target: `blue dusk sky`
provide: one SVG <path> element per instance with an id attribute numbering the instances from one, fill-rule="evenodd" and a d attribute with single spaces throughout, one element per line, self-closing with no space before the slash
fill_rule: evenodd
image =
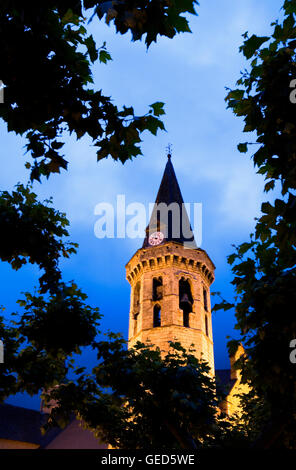
<path id="1" fill-rule="evenodd" d="M 147 132 L 143 134 L 142 151 L 143 155 L 123 165 L 109 158 L 97 163 L 96 149 L 86 137 L 77 142 L 74 138 L 66 137 L 65 156 L 69 163 L 69 170 L 34 185 L 34 190 L 42 200 L 53 195 L 54 207 L 66 213 L 70 223 L 70 239 L 80 244 L 78 254 L 62 262 L 64 280 L 74 280 L 88 296 L 90 305 L 99 307 L 103 316 L 101 329 L 121 332 L 127 338 L 130 294 L 130 287 L 125 278 L 125 265 L 142 243 L 143 239 L 97 239 L 94 234 L 94 225 L 98 217 L 94 213 L 95 205 L 101 202 L 115 204 L 117 195 L 125 194 L 126 203 L 141 202 L 147 207 L 149 203 L 154 202 L 166 162 L 166 147 L 170 141 L 173 146 L 173 164 L 185 202 L 203 203 L 202 248 L 206 250 L 216 266 L 216 278 L 211 291 L 220 291 L 229 302 L 233 299 L 232 276 L 225 257 L 233 251 L 231 246 L 247 240 L 255 225 L 254 218 L 259 215 L 262 202 L 269 199 L 263 191 L 264 181 L 262 175 L 257 175 L 249 154 L 240 154 L 237 149 L 237 143 L 254 140 L 254 136 L 243 134 L 243 121 L 235 117 L 225 104 L 226 87 L 234 87 L 242 69 L 247 65 L 239 51 L 243 32 L 265 35 L 271 32 L 270 23 L 281 15 L 282 0 L 200 0 L 197 17 L 190 16 L 191 34 L 180 34 L 173 39 L 161 38 L 147 50 L 143 41 L 132 43 L 129 35 L 116 35 L 114 27 L 95 20 L 89 25 L 98 46 L 105 41 L 113 60 L 106 65 L 97 63 L 93 68 L 95 88 L 102 89 L 105 95 L 110 96 L 119 107 L 133 105 L 137 115 L 146 114 L 149 105 L 157 101 L 165 102 L 164 122 L 167 132 L 161 132 L 155 137 Z M 6 125 L 0 122 L 2 164 L 0 178 L 0 190 L 11 190 L 17 182 L 27 183 L 29 175 L 23 164 L 29 159 L 24 153 L 25 139 L 7 132 Z M 26 266 L 17 272 L 12 270 L 8 263 L 0 263 L 1 287 L 1 303 L 6 309 L 7 315 L 19 309 L 16 303 L 23 291 L 31 291 L 38 282 L 38 269 L 33 266 Z M 226 337 L 235 335 L 233 311 L 213 313 L 213 327 L 215 362 L 216 368 L 229 368 Z M 39 398 L 11 397 L 8 402 L 38 408 Z M 94 354 L 87 351 L 79 361 L 94 365 Z"/>

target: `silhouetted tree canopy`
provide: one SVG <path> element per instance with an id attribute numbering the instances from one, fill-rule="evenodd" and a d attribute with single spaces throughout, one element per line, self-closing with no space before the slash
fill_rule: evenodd
<path id="1" fill-rule="evenodd" d="M 156 135 L 158 129 L 164 129 L 163 123 L 158 117 L 164 114 L 162 102 L 157 102 L 149 106 L 147 114 L 140 116 L 135 114 L 133 107 L 129 105 L 119 109 L 110 97 L 105 97 L 98 83 L 93 83 L 91 65 L 98 60 L 105 65 L 111 58 L 104 44 L 96 45 L 94 38 L 88 31 L 88 21 L 104 21 L 108 24 L 113 21 L 117 33 L 125 34 L 131 32 L 133 41 L 139 40 L 144 36 L 147 47 L 161 35 L 171 38 L 177 33 L 190 31 L 188 22 L 184 15 L 188 13 L 195 14 L 194 5 L 199 3 L 195 0 L 143 0 L 111 1 L 47 0 L 42 2 L 14 0 L 3 0 L 1 4 L 0 19 L 0 45 L 1 79 L 5 86 L 5 98 L 0 107 L 0 116 L 7 124 L 8 130 L 25 136 L 27 140 L 27 149 L 33 160 L 26 163 L 31 172 L 31 178 L 39 180 L 41 175 L 47 176 L 67 168 L 68 163 L 62 152 L 64 133 L 73 134 L 78 139 L 85 135 L 90 136 L 97 151 L 97 160 L 110 156 L 114 159 L 123 162 L 140 154 L 141 133 L 146 130 Z"/>
<path id="2" fill-rule="evenodd" d="M 257 447 L 295 447 L 296 417 L 296 384 L 295 365 L 290 360 L 290 341 L 296 337 L 296 318 L 295 313 L 296 289 L 296 106 L 291 99 L 291 81 L 296 78 L 296 1 L 286 0 L 283 6 L 285 16 L 283 22 L 274 21 L 272 37 L 261 37 L 245 34 L 241 51 L 251 64 L 237 82 L 238 88 L 230 91 L 226 98 L 228 105 L 237 116 L 245 118 L 244 132 L 254 132 L 257 142 L 239 144 L 238 149 L 244 153 L 255 147 L 255 152 L 252 157 L 256 171 L 266 177 L 265 192 L 271 191 L 277 183 L 281 190 L 281 197 L 276 198 L 274 203 L 266 202 L 262 204 L 262 213 L 257 221 L 255 232 L 247 242 L 236 247 L 236 252 L 228 257 L 228 262 L 232 265 L 233 283 L 237 296 L 234 304 L 223 303 L 215 309 L 235 307 L 236 327 L 241 335 L 239 341 L 230 341 L 229 346 L 231 353 L 242 341 L 248 356 L 241 358 L 237 365 L 242 370 L 243 380 L 251 385 L 252 391 L 243 400 L 247 421 L 256 427 Z"/>
<path id="3" fill-rule="evenodd" d="M 30 262 L 41 269 L 38 291 L 24 294 L 20 302 L 23 311 L 15 316 L 15 323 L 0 319 L 0 336 L 5 345 L 5 362 L 0 369 L 0 400 L 20 391 L 38 394 L 43 387 L 50 391 L 60 406 L 53 410 L 51 421 L 65 422 L 74 411 L 104 440 L 117 447 L 159 447 L 194 448 L 202 446 L 220 446 L 251 445 L 259 447 L 295 448 L 296 400 L 295 365 L 289 361 L 290 341 L 296 337 L 295 303 L 296 299 L 296 192 L 296 109 L 291 96 L 296 75 L 296 1 L 284 0 L 284 22 L 275 21 L 271 38 L 245 34 L 241 51 L 250 63 L 226 98 L 228 106 L 245 121 L 244 132 L 254 134 L 257 141 L 240 143 L 238 149 L 243 153 L 255 148 L 252 158 L 258 172 L 266 177 L 265 192 L 280 186 L 282 194 L 273 203 L 265 202 L 254 233 L 248 241 L 236 247 L 235 253 L 229 256 L 237 298 L 234 303 L 222 302 L 222 309 L 235 307 L 236 323 L 241 338 L 229 343 L 230 353 L 242 342 L 247 354 L 236 364 L 242 371 L 243 381 L 251 385 L 251 393 L 242 398 L 244 415 L 240 424 L 217 414 L 218 399 L 213 381 L 207 374 L 207 366 L 177 345 L 173 346 L 177 352 L 162 358 L 159 352 L 139 344 L 135 350 L 126 350 L 125 343 L 118 335 L 110 334 L 107 341 L 97 341 L 100 313 L 86 303 L 87 297 L 73 282 L 67 283 L 62 278 L 59 261 L 76 251 L 77 245 L 65 241 L 68 236 L 66 216 L 50 206 L 50 201 L 40 202 L 31 188 L 20 185 L 12 192 L 2 191 L 0 198 L 0 259 L 17 269 Z M 162 101 L 152 104 L 145 115 L 138 117 L 130 104 L 120 109 L 93 82 L 91 67 L 96 60 L 105 65 L 111 58 L 105 43 L 98 46 L 88 31 L 88 20 L 114 23 L 115 30 L 123 35 L 130 31 L 134 41 L 144 38 L 148 48 L 161 35 L 172 38 L 176 33 L 190 31 L 185 13 L 194 13 L 195 0 L 157 0 L 97 1 L 49 0 L 37 3 L 3 0 L 0 11 L 0 45 L 1 79 L 5 85 L 4 103 L 0 105 L 0 117 L 7 123 L 8 131 L 25 136 L 27 149 L 32 159 L 26 164 L 32 181 L 67 168 L 67 160 L 62 153 L 65 134 L 73 134 L 78 139 L 89 135 L 97 149 L 97 160 L 110 156 L 123 162 L 140 154 L 141 133 L 147 130 L 154 134 L 165 126 L 160 118 L 164 113 Z M 97 350 L 98 364 L 90 375 L 75 366 L 74 355 L 87 345 Z M 68 381 L 69 372 L 75 371 L 78 378 Z"/>
<path id="4" fill-rule="evenodd" d="M 235 421 L 218 412 L 218 403 L 224 396 L 217 392 L 215 380 L 209 373 L 210 369 L 205 361 L 200 361 L 195 357 L 193 348 L 187 352 L 179 343 L 171 343 L 169 352 L 163 356 L 159 348 L 154 349 L 140 342 L 127 351 L 125 341 L 117 335 L 109 334 L 106 342 L 102 341 L 97 345 L 97 354 L 98 364 L 87 377 L 78 370 L 78 379 L 61 385 L 43 396 L 45 402 L 54 403 L 47 427 L 59 423 L 65 426 L 73 412 L 82 419 L 85 425 L 94 431 L 97 437 L 116 448 L 129 449 L 197 449 L 201 447 L 211 447 L 218 448 L 232 446 L 244 447 L 248 443 L 245 432 L 236 426 Z"/>

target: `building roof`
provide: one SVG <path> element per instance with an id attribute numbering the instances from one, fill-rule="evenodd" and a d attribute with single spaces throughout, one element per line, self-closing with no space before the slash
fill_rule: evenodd
<path id="1" fill-rule="evenodd" d="M 231 379 L 231 369 L 216 369 L 215 372 L 217 385 L 221 387 L 223 392 L 227 393 L 228 394 L 233 387 L 236 381 L 236 379 Z"/>
<path id="2" fill-rule="evenodd" d="M 149 235 L 155 232 L 161 232 L 165 235 L 162 243 L 169 241 L 173 241 L 184 245 L 186 242 L 191 244 L 190 248 L 196 248 L 193 232 L 191 228 L 189 218 L 186 210 L 181 192 L 176 176 L 171 159 L 171 155 L 169 153 L 168 159 L 156 199 L 149 223 L 146 229 L 146 236 L 143 244 L 143 248 L 150 247 L 149 240 Z M 172 212 L 162 211 L 158 205 L 162 203 L 167 206 L 174 204 L 171 208 Z"/>
<path id="3" fill-rule="evenodd" d="M 64 429 L 56 427 L 49 429 L 43 436 L 41 432 L 41 426 L 45 424 L 49 415 L 40 411 L 25 408 L 6 404 L 0 404 L 0 439 L 26 443 L 34 444 L 41 448 L 58 449 L 98 449 L 107 448 L 106 444 L 100 442 L 91 431 L 82 427 L 80 421 L 76 420 L 74 416 L 70 420 L 68 425 Z"/>
<path id="4" fill-rule="evenodd" d="M 39 411 L 11 405 L 7 404 L 0 404 L 0 439 L 6 439 L 8 440 L 24 442 L 36 444 L 43 448 L 46 445 L 60 433 L 62 429 L 56 428 L 48 431 L 44 437 L 41 433 L 41 426 L 46 422 L 46 415 Z"/>

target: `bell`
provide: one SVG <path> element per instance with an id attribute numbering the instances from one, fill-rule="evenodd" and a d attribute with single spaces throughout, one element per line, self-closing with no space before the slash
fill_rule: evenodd
<path id="1" fill-rule="evenodd" d="M 161 300 L 163 296 L 163 287 L 164 286 L 160 285 L 156 287 L 156 294 L 157 300 Z"/>
<path id="2" fill-rule="evenodd" d="M 192 304 L 189 298 L 187 293 L 184 293 L 180 301 L 180 306 L 183 310 L 184 308 L 186 309 L 190 308 L 191 311 L 192 305 Z"/>

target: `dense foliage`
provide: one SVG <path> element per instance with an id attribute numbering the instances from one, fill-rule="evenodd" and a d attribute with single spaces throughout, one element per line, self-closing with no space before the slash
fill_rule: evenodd
<path id="1" fill-rule="evenodd" d="M 25 187 L 19 184 L 11 194 L 6 191 L 2 191 L 0 197 L 0 225 L 2 229 L 0 233 L 0 260 L 10 263 L 11 267 L 16 270 L 29 263 L 38 265 L 44 271 L 39 280 L 42 292 L 50 291 L 53 292 L 61 279 L 61 273 L 59 267 L 59 261 L 62 256 L 68 258 L 71 254 L 76 253 L 77 244 L 64 241 L 64 238 L 69 236 L 67 229 L 69 223 L 65 215 L 51 207 L 51 199 L 42 203 L 37 200 L 37 196 L 29 186 Z"/>
<path id="2" fill-rule="evenodd" d="M 21 311 L 14 315 L 14 322 L 0 317 L 0 336 L 5 346 L 5 360 L 0 369 L 0 400 L 18 392 L 39 393 L 42 389 L 58 394 L 63 407 L 55 410 L 67 420 L 73 410 L 106 441 L 118 447 L 174 446 L 184 448 L 194 448 L 215 435 L 224 440 L 232 426 L 221 418 L 221 426 L 217 424 L 217 401 L 214 382 L 207 374 L 208 368 L 178 346 L 178 357 L 173 353 L 162 360 L 160 352 L 145 348 L 127 351 L 124 340 L 111 334 L 107 341 L 98 341 L 100 313 L 86 304 L 87 296 L 73 283 L 64 283 L 60 268 L 60 260 L 76 252 L 77 245 L 66 241 L 68 236 L 66 216 L 53 208 L 50 201 L 40 202 L 30 186 L 17 185 L 12 192 L 2 191 L 0 197 L 1 248 L 0 258 L 17 270 L 29 262 L 40 269 L 39 288 L 33 293 L 24 293 L 19 303 Z M 147 129 L 154 134 L 165 128 L 159 117 L 164 114 L 162 102 L 153 103 L 145 116 L 136 116 L 132 106 L 125 106 L 121 110 L 93 84 L 91 65 L 98 60 L 105 65 L 111 58 L 105 43 L 98 48 L 87 30 L 87 19 L 113 21 L 116 31 L 122 34 L 130 32 L 134 41 L 145 37 L 147 48 L 160 34 L 171 38 L 178 32 L 190 31 L 185 13 L 194 13 L 195 0 L 131 0 L 124 2 L 53 0 L 39 2 L 3 1 L 0 13 L 0 39 L 1 79 L 5 85 L 4 100 L 0 107 L 0 116 L 7 124 L 8 131 L 25 136 L 27 140 L 26 148 L 33 160 L 26 163 L 32 181 L 67 168 L 67 162 L 62 152 L 63 138 L 67 132 L 79 139 L 88 134 L 96 147 L 98 160 L 109 156 L 122 162 L 140 154 L 140 134 Z M 81 353 L 83 345 L 97 349 L 99 364 L 90 376 L 75 366 L 74 355 Z M 69 372 L 77 374 L 77 380 L 68 382 Z"/>
<path id="3" fill-rule="evenodd" d="M 158 348 L 154 349 L 138 342 L 133 349 L 126 349 L 124 340 L 114 335 L 109 335 L 108 341 L 97 343 L 98 364 L 90 375 L 81 374 L 77 379 L 56 388 L 49 394 L 44 396 L 45 401 L 54 400 L 55 404 L 50 417 L 49 424 L 61 423 L 65 424 L 73 411 L 83 420 L 85 425 L 95 431 L 97 437 L 116 448 L 131 449 L 196 449 L 202 447 L 246 446 L 247 442 L 246 434 L 235 427 L 234 422 L 218 412 L 218 404 L 223 394 L 218 394 L 214 378 L 209 375 L 209 368 L 206 362 L 196 359 L 193 349 L 186 352 L 179 343 L 171 343 L 169 352 L 164 356 Z"/>
<path id="4" fill-rule="evenodd" d="M 272 24 L 273 30 L 271 37 L 244 36 L 245 40 L 241 48 L 245 58 L 251 61 L 249 69 L 245 71 L 237 82 L 238 88 L 229 92 L 226 101 L 236 115 L 244 118 L 244 132 L 254 132 L 257 141 L 238 145 L 239 150 L 244 153 L 255 144 L 256 150 L 252 156 L 257 172 L 266 177 L 265 192 L 271 191 L 277 182 L 282 194 L 272 202 L 262 203 L 262 214 L 257 221 L 255 233 L 248 242 L 236 247 L 236 252 L 228 257 L 234 276 L 233 282 L 237 296 L 235 305 L 224 303 L 219 307 L 226 308 L 235 307 L 236 327 L 240 333 L 240 340 L 230 342 L 229 347 L 232 352 L 241 341 L 246 348 L 247 358 L 242 358 L 237 365 L 242 369 L 243 379 L 252 385 L 252 391 L 249 397 L 244 397 L 244 408 L 249 420 L 251 415 L 256 428 L 256 445 L 262 447 L 295 447 L 296 415 L 296 392 L 295 365 L 290 362 L 290 343 L 296 336 L 295 302 L 296 298 L 296 108 L 293 102 L 291 83 L 296 78 L 296 1 L 286 0 L 283 5 L 284 17 L 282 22 L 277 21 Z"/>
<path id="5" fill-rule="evenodd" d="M 25 136 L 27 141 L 26 147 L 33 161 L 26 163 L 32 181 L 67 168 L 67 162 L 62 154 L 63 139 L 68 132 L 79 139 L 84 135 L 90 136 L 97 149 L 98 160 L 109 155 L 122 162 L 141 153 L 139 146 L 141 133 L 146 129 L 154 134 L 165 127 L 159 117 L 164 114 L 162 102 L 151 104 L 146 115 L 137 117 L 132 106 L 125 106 L 120 111 L 110 97 L 104 96 L 98 84 L 93 84 L 91 67 L 95 60 L 105 64 L 112 59 L 104 44 L 97 46 L 87 27 L 89 21 L 105 20 L 108 24 L 113 20 L 116 31 L 122 34 L 131 32 L 134 41 L 145 37 L 147 48 L 160 34 L 172 38 L 177 32 L 190 31 L 185 13 L 195 14 L 194 7 L 199 2 L 192 0 L 112 1 L 47 0 L 42 2 L 13 0 L 5 0 L 1 3 L 0 18 L 0 43 L 1 81 L 4 85 L 4 102 L 0 104 L 0 116 L 7 124 L 8 131 Z M 63 381 L 73 365 L 73 354 L 81 352 L 81 346 L 92 346 L 98 330 L 100 316 L 97 309 L 86 304 L 86 296 L 73 282 L 68 283 L 63 280 L 60 267 L 60 260 L 76 252 L 77 245 L 66 241 L 69 235 L 66 215 L 53 208 L 50 201 L 40 202 L 30 186 L 17 185 L 12 192 L 0 191 L 0 259 L 16 270 L 30 262 L 39 268 L 39 286 L 35 294 L 27 293 L 19 303 L 22 310 L 15 317 L 15 322 L 8 321 L 10 311 L 0 322 L 0 337 L 5 347 L 5 364 L 1 364 L 0 399 L 5 399 L 9 394 L 25 391 L 33 394 Z"/>
<path id="6" fill-rule="evenodd" d="M 290 343 L 296 336 L 295 304 L 296 186 L 296 131 L 293 81 L 296 77 L 296 0 L 284 0 L 284 21 L 273 23 L 272 37 L 245 36 L 241 51 L 250 64 L 226 99 L 229 107 L 245 121 L 244 132 L 256 134 L 256 142 L 238 144 L 239 150 L 244 153 L 255 146 L 254 165 L 266 179 L 265 191 L 272 191 L 278 182 L 282 194 L 273 203 L 267 202 L 262 205 L 262 215 L 257 222 L 255 234 L 228 257 L 232 267 L 237 298 L 235 304 L 222 303 L 221 308 L 236 307 L 236 325 L 247 354 L 237 365 L 242 371 L 243 380 L 251 385 L 251 393 L 243 399 L 243 429 L 217 414 L 217 399 L 214 382 L 207 374 L 207 366 L 177 345 L 172 346 L 175 350 L 163 359 L 159 351 L 138 345 L 136 349 L 127 351 L 123 339 L 110 334 L 107 341 L 97 341 L 100 313 L 86 304 L 86 297 L 74 283 L 64 283 L 59 266 L 60 259 L 75 252 L 77 245 L 65 242 L 68 222 L 65 216 L 50 206 L 50 201 L 40 202 L 30 188 L 19 185 L 11 194 L 3 190 L 0 197 L 0 258 L 17 270 L 28 262 L 40 267 L 39 291 L 26 293 L 20 303 L 23 312 L 16 316 L 15 323 L 0 319 L 0 337 L 5 343 L 5 362 L 0 369 L 0 400 L 19 391 L 34 393 L 60 385 L 50 392 L 59 405 L 53 410 L 51 421 L 66 421 L 74 410 L 104 440 L 116 447 L 157 447 L 196 448 L 200 446 L 234 446 L 251 440 L 257 447 L 295 447 L 296 402 L 295 365 L 289 361 Z M 91 64 L 98 60 L 104 64 L 112 59 L 104 44 L 98 47 L 87 29 L 87 20 L 113 22 L 117 33 L 131 32 L 133 41 L 145 37 L 147 47 L 161 35 L 172 37 L 178 32 L 190 31 L 185 13 L 194 13 L 195 0 L 149 0 L 107 1 L 49 0 L 40 3 L 3 0 L 0 13 L 0 39 L 1 79 L 5 84 L 4 103 L 0 105 L 0 117 L 7 123 L 8 131 L 26 136 L 28 150 L 33 160 L 26 164 L 32 181 L 67 168 L 67 161 L 61 152 L 65 133 L 73 134 L 78 139 L 85 135 L 93 140 L 99 160 L 108 156 L 123 162 L 140 154 L 140 134 L 147 129 L 154 134 L 165 127 L 159 117 L 164 113 L 162 102 L 153 103 L 145 116 L 136 116 L 132 106 L 124 106 L 121 110 L 92 83 Z M 72 358 L 88 344 L 98 352 L 98 365 L 89 376 L 81 369 L 76 370 L 77 379 L 67 382 L 69 371 L 76 368 Z M 238 346 L 238 340 L 229 343 L 231 353 Z"/>
<path id="7" fill-rule="evenodd" d="M 195 0 L 144 0 L 113 1 L 48 0 L 42 2 L 14 0 L 5 0 L 1 2 L 0 20 L 0 46 L 1 79 L 5 85 L 4 102 L 0 107 L 0 117 L 7 123 L 8 129 L 26 137 L 28 150 L 34 161 L 26 163 L 31 172 L 31 178 L 39 180 L 41 175 L 48 175 L 67 168 L 67 161 L 62 153 L 63 141 L 66 132 L 74 134 L 78 140 L 85 135 L 90 136 L 97 149 L 97 160 L 110 156 L 123 162 L 142 153 L 139 146 L 141 133 L 146 130 L 156 134 L 158 129 L 164 129 L 163 123 L 158 117 L 164 114 L 163 103 L 157 102 L 151 105 L 146 115 L 136 116 L 132 106 L 125 106 L 119 110 L 110 97 L 104 96 L 98 84 L 93 85 L 91 66 L 97 60 L 106 64 L 111 58 L 105 44 L 97 46 L 93 36 L 88 34 L 87 24 L 90 17 L 92 21 L 104 19 L 108 24 L 113 20 L 117 32 L 123 34 L 131 31 L 133 41 L 140 40 L 144 35 L 147 48 L 160 34 L 172 38 L 176 33 L 190 30 L 184 13 L 195 14 L 194 5 L 199 3 Z"/>

